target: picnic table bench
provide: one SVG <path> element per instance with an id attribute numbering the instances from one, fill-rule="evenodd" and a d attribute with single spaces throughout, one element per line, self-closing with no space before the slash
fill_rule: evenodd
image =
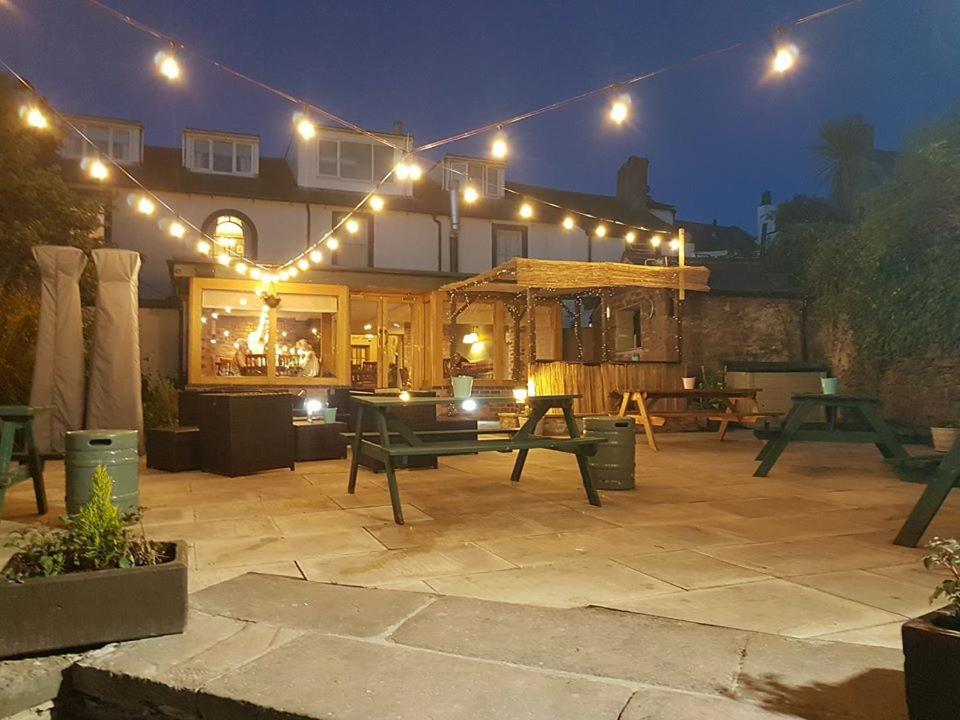
<path id="1" fill-rule="evenodd" d="M 960 485 L 960 440 L 946 454 L 906 457 L 897 457 L 887 459 L 901 479 L 912 482 L 924 482 L 928 485 L 908 516 L 895 539 L 894 544 L 909 547 L 915 547 L 939 510 L 952 488 Z"/>
<path id="2" fill-rule="evenodd" d="M 797 441 L 843 443 L 873 443 L 885 458 L 906 458 L 907 454 L 892 429 L 878 414 L 878 398 L 849 395 L 813 394 L 793 394 L 794 404 L 785 417 L 781 428 L 754 432 L 758 437 L 768 440 L 756 457 L 760 464 L 753 476 L 765 478 L 789 443 Z M 838 422 L 839 410 L 847 410 L 863 419 L 865 425 L 842 425 Z M 807 426 L 804 420 L 818 407 L 826 411 L 827 423 Z"/>
<path id="3" fill-rule="evenodd" d="M 667 419 L 700 420 L 711 420 L 720 422 L 719 439 L 723 440 L 731 422 L 752 423 L 777 419 L 780 413 L 762 412 L 757 401 L 758 388 L 728 389 L 700 389 L 649 390 L 623 390 L 618 415 L 627 416 L 632 402 L 635 406 L 649 446 L 652 450 L 658 450 L 653 430 L 654 425 L 663 425 Z M 707 401 L 719 401 L 723 408 L 689 408 L 673 411 L 658 410 L 654 406 L 660 401 L 666 399 L 690 400 Z M 737 401 L 745 402 L 749 407 L 746 411 L 737 408 Z"/>
<path id="4" fill-rule="evenodd" d="M 386 471 L 395 523 L 400 524 L 404 522 L 395 470 L 404 465 L 407 458 L 422 455 L 453 455 L 484 452 L 518 452 L 511 477 L 512 482 L 519 482 L 529 449 L 544 449 L 575 454 L 585 492 L 591 505 L 600 506 L 600 499 L 590 477 L 587 458 L 595 454 L 602 439 L 581 436 L 572 411 L 572 404 L 577 395 L 530 396 L 527 401 L 532 413 L 524 424 L 507 439 L 446 440 L 436 439 L 448 435 L 462 435 L 464 430 L 448 430 L 414 431 L 398 416 L 391 414 L 390 410 L 412 405 L 430 405 L 459 404 L 464 400 L 447 397 L 412 397 L 404 401 L 398 397 L 368 396 L 351 396 L 357 411 L 356 428 L 362 428 L 363 413 L 373 413 L 377 433 L 357 432 L 353 434 L 352 456 L 348 486 L 348 493 L 355 493 L 360 455 L 365 454 L 383 462 Z M 535 435 L 532 431 L 550 409 L 561 409 L 570 437 L 546 437 Z M 511 396 L 488 396 L 471 398 L 476 402 L 515 402 Z"/>
<path id="5" fill-rule="evenodd" d="M 52 409 L 46 406 L 0 406 L 0 511 L 2 511 L 6 491 L 9 487 L 32 478 L 37 506 L 39 514 L 47 514 L 48 508 L 43 476 L 43 459 L 38 451 L 33 430 L 35 416 L 38 412 Z"/>

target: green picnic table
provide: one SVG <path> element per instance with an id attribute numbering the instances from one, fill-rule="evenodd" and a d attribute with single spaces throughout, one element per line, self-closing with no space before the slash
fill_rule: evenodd
<path id="1" fill-rule="evenodd" d="M 43 462 L 36 444 L 34 432 L 34 417 L 38 412 L 52 410 L 47 406 L 0 406 L 0 511 L 2 511 L 7 488 L 32 478 L 37 506 L 39 514 L 47 514 L 48 508 L 43 477 Z"/>
<path id="2" fill-rule="evenodd" d="M 530 449 L 546 449 L 575 454 L 585 492 L 591 505 L 600 506 L 600 499 L 590 477 L 587 458 L 595 454 L 602 439 L 581 436 L 573 414 L 573 402 L 579 395 L 557 395 L 528 397 L 531 414 L 524 424 L 509 438 L 485 440 L 436 440 L 446 433 L 463 435 L 463 430 L 415 432 L 398 416 L 391 414 L 391 410 L 412 405 L 439 405 L 460 404 L 465 400 L 446 397 L 412 397 L 406 400 L 392 396 L 363 396 L 350 396 L 356 407 L 356 411 L 348 492 L 355 493 L 360 453 L 381 461 L 385 466 L 395 523 L 404 523 L 395 469 L 404 465 L 408 457 L 423 455 L 458 455 L 491 451 L 504 452 L 518 451 L 511 478 L 518 483 Z M 570 437 L 547 437 L 535 435 L 533 430 L 550 409 L 561 409 Z M 362 432 L 364 413 L 373 413 L 378 437 L 374 439 Z M 478 404 L 492 402 L 515 402 L 512 396 L 497 395 L 469 398 Z"/>
<path id="3" fill-rule="evenodd" d="M 946 454 L 940 454 L 890 459 L 886 462 L 891 464 L 899 477 L 905 481 L 926 483 L 926 488 L 905 521 L 894 541 L 895 544 L 915 548 L 952 489 L 960 485 L 960 440 L 958 440 Z"/>
<path id="4" fill-rule="evenodd" d="M 797 394 L 792 396 L 794 404 L 784 419 L 780 429 L 762 430 L 755 431 L 755 436 L 768 440 L 755 459 L 761 462 L 753 476 L 765 478 L 789 443 L 796 441 L 842 443 L 874 443 L 886 459 L 905 458 L 907 454 L 891 428 L 878 414 L 878 398 L 849 395 Z M 849 427 L 838 423 L 839 410 L 847 410 L 865 420 L 865 426 Z M 818 407 L 825 410 L 827 421 L 824 425 L 805 426 L 804 422 Z"/>

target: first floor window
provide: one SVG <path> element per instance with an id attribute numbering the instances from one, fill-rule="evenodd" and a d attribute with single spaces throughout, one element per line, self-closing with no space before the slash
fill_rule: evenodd
<path id="1" fill-rule="evenodd" d="M 205 138 L 193 138 L 193 164 L 192 169 L 202 171 L 227 174 L 252 174 L 254 170 L 254 145 L 250 143 L 238 142 L 223 140 L 213 140 Z"/>
<path id="2" fill-rule="evenodd" d="M 496 266 L 506 262 L 516 257 L 527 257 L 527 228 L 522 226 L 510 226 L 493 224 L 493 265 Z"/>

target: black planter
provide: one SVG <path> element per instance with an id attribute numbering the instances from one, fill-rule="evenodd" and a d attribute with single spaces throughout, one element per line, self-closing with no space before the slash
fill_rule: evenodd
<path id="1" fill-rule="evenodd" d="M 0 578 L 0 658 L 36 654 L 182 632 L 186 621 L 187 601 L 187 548 L 183 542 L 169 543 L 174 557 L 166 563 L 152 566 L 84 572 L 32 579 L 17 584 Z"/>
<path id="2" fill-rule="evenodd" d="M 902 638 L 907 702 L 910 720 L 956 720 L 960 715 L 960 619 L 942 609 L 908 621 L 902 627 Z"/>

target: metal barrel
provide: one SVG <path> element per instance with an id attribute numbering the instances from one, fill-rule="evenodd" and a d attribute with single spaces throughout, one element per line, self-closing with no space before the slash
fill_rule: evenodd
<path id="1" fill-rule="evenodd" d="M 588 463 L 592 481 L 596 488 L 606 490 L 629 490 L 635 488 L 635 423 L 632 417 L 605 416 L 584 418 L 584 435 L 603 438 L 607 441 L 600 445 L 596 454 L 588 459 Z"/>
<path id="2" fill-rule="evenodd" d="M 65 468 L 66 474 L 66 506 L 68 514 L 75 514 L 89 500 L 93 476 L 97 466 L 104 464 L 112 480 L 112 499 L 123 513 L 135 512 L 139 506 L 139 478 L 138 433 L 134 430 L 85 430 L 66 432 Z"/>

